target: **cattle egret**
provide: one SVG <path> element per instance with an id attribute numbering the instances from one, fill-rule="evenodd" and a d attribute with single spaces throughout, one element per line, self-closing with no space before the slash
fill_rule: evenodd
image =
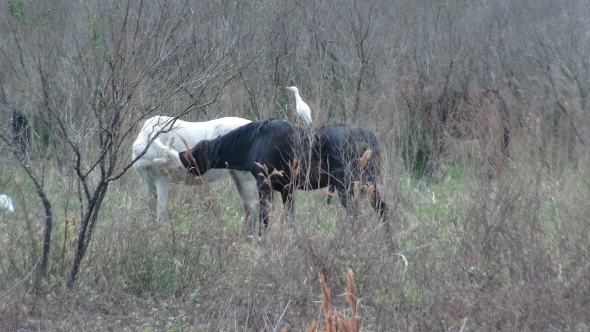
<path id="1" fill-rule="evenodd" d="M 12 200 L 10 196 L 3 194 L 1 195 L 0 196 L 0 210 L 6 210 L 10 212 L 14 212 L 15 210 L 15 208 Z"/>
<path id="2" fill-rule="evenodd" d="M 286 87 L 286 90 L 287 89 L 294 92 L 296 100 L 296 110 L 299 116 L 308 124 L 312 123 L 311 112 L 310 107 L 304 102 L 300 95 L 297 87 L 293 86 L 291 87 Z"/>

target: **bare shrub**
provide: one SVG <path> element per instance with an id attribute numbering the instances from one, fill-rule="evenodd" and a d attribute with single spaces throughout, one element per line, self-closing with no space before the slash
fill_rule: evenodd
<path id="1" fill-rule="evenodd" d="M 206 2 L 140 1 L 31 2 L 16 0 L 1 4 L 0 28 L 0 135 L 0 192 L 12 196 L 17 211 L 0 214 L 0 330 L 171 331 L 305 331 L 313 320 L 325 322 L 318 274 L 323 273 L 327 290 L 342 290 L 347 267 L 355 271 L 357 314 L 362 313 L 361 331 L 587 330 L 590 325 L 589 234 L 590 196 L 588 138 L 590 8 L 585 1 L 405 1 L 210 1 Z M 294 222 L 286 223 L 280 202 L 274 201 L 270 229 L 264 242 L 240 236 L 242 205 L 228 180 L 194 191 L 181 187 L 172 194 L 169 221 L 159 225 L 148 222 L 147 196 L 134 173 L 129 173 L 131 144 L 143 119 L 156 115 L 180 116 L 183 120 L 198 121 L 237 115 L 252 120 L 280 117 L 293 119 L 286 86 L 300 86 L 316 124 L 355 123 L 372 130 L 380 140 L 381 156 L 379 188 L 389 207 L 395 251 L 386 250 L 383 225 L 375 217 L 365 200 L 359 201 L 358 215 L 350 218 L 342 207 L 326 207 L 323 192 L 297 193 Z M 490 156 L 501 150 L 501 134 L 477 142 L 456 137 L 454 133 L 500 133 L 498 118 L 477 112 L 477 121 L 451 122 L 455 110 L 490 109 L 497 99 L 485 91 L 499 91 L 511 116 L 509 159 L 500 176 L 488 179 Z M 435 85 L 434 106 L 449 111 L 440 139 L 425 139 L 431 134 L 421 91 Z M 410 175 L 403 166 L 428 165 L 429 151 L 437 151 L 445 176 L 433 181 Z M 26 116 L 30 129 L 27 155 L 14 137 L 10 117 L 15 106 Z M 73 289 L 66 288 L 85 221 L 92 227 Z M 351 318 L 350 301 L 333 293 L 329 305 Z M 36 278 L 44 253 L 45 234 L 50 234 L 46 278 Z M 417 103 L 413 109 L 406 98 L 403 67 Z M 51 231 L 46 227 L 47 213 L 37 189 L 51 202 Z M 88 212 L 96 198 L 104 194 L 96 214 Z M 101 178 L 110 181 L 107 190 L 101 191 Z"/>

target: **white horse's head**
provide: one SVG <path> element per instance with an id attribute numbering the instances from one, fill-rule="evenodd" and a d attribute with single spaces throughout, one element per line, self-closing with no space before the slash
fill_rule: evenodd
<path id="1" fill-rule="evenodd" d="M 153 143 L 159 148 L 160 152 L 162 152 L 163 156 L 152 159 L 154 163 L 162 165 L 172 162 L 179 167 L 184 168 L 184 166 L 181 162 L 179 156 L 179 152 L 173 149 L 174 137 L 173 137 L 168 140 L 167 145 L 163 144 L 159 138 L 154 139 Z"/>

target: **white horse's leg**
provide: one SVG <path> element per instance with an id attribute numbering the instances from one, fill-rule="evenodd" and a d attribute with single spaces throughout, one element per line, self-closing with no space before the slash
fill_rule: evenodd
<path id="1" fill-rule="evenodd" d="M 255 227 L 255 223 L 259 208 L 259 197 L 256 179 L 248 172 L 238 171 L 229 171 L 244 205 L 245 210 L 244 221 L 242 232 L 244 236 L 254 235 Z"/>
<path id="2" fill-rule="evenodd" d="M 150 212 L 154 215 L 156 214 L 157 210 L 157 190 L 155 184 L 147 180 L 146 181 L 148 192 L 148 205 Z"/>
<path id="3" fill-rule="evenodd" d="M 163 222 L 167 221 L 167 211 L 166 213 L 168 198 L 169 200 L 170 180 L 166 175 L 161 177 L 157 178 L 154 182 L 157 192 L 157 217 L 158 221 Z"/>

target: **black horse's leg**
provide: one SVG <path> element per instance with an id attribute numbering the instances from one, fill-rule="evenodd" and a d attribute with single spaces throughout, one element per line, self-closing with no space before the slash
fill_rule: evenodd
<path id="1" fill-rule="evenodd" d="M 338 193 L 339 198 L 340 198 L 341 205 L 345 208 L 346 211 L 349 216 L 355 216 L 354 211 L 354 207 L 351 203 L 352 193 L 352 188 L 346 188 L 340 181 L 335 187 Z"/>
<path id="2" fill-rule="evenodd" d="M 348 205 L 349 198 L 349 194 L 344 190 L 338 190 L 338 195 L 340 199 L 341 205 L 346 209 L 347 213 L 349 209 L 349 203 Z"/>
<path id="3" fill-rule="evenodd" d="M 389 209 L 387 205 L 381 197 L 379 193 L 375 186 L 375 188 L 371 194 L 371 203 L 376 212 L 379 214 L 381 222 L 383 222 L 385 229 L 385 240 L 390 251 L 395 251 L 395 246 L 392 240 L 391 235 L 391 228 L 388 213 Z"/>
<path id="4" fill-rule="evenodd" d="M 295 217 L 294 200 L 293 196 L 294 192 L 290 183 L 289 185 L 285 186 L 282 191 L 282 198 L 286 213 L 288 221 L 291 224 Z"/>
<path id="5" fill-rule="evenodd" d="M 376 212 L 378 213 L 382 221 L 386 219 L 387 217 L 388 207 L 386 203 L 382 200 L 380 195 L 376 188 L 371 194 L 371 203 Z"/>
<path id="6" fill-rule="evenodd" d="M 260 180 L 259 178 L 258 182 L 259 192 L 259 214 L 260 224 L 259 235 L 262 236 L 264 231 L 268 228 L 268 216 L 270 212 L 271 202 L 271 189 L 268 183 L 264 179 Z"/>
<path id="7" fill-rule="evenodd" d="M 346 184 L 347 182 L 345 179 L 345 173 L 341 170 L 332 170 L 332 183 L 330 183 L 329 190 L 330 194 L 336 192 L 337 190 L 340 201 L 342 205 L 346 210 L 349 215 L 351 214 L 350 208 L 349 201 L 351 197 L 351 188 L 347 188 Z M 327 198 L 330 199 L 330 197 Z"/>
<path id="8" fill-rule="evenodd" d="M 326 205 L 331 205 L 332 196 L 333 196 L 336 190 L 334 184 L 330 184 L 328 187 L 328 192 L 326 200 Z"/>

